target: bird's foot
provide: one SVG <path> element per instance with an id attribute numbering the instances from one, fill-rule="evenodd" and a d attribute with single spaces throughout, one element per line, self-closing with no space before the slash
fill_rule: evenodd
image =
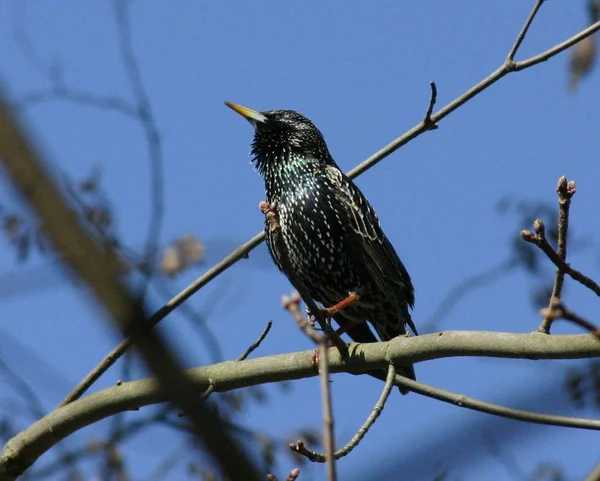
<path id="1" fill-rule="evenodd" d="M 348 356 L 348 348 L 345 342 L 341 338 L 340 336 L 343 332 L 341 328 L 336 331 L 330 328 L 327 334 L 327 339 L 326 344 L 327 348 L 333 347 L 337 347 L 339 351 L 341 356 L 344 358 Z M 314 370 L 318 373 L 319 371 L 319 348 L 317 347 L 314 351 L 312 359 L 312 365 Z"/>
<path id="2" fill-rule="evenodd" d="M 265 201 L 260 201 L 259 204 L 259 208 L 262 213 L 266 215 L 266 214 L 271 213 L 277 213 L 277 203 L 276 201 L 271 204 Z"/>
<path id="3" fill-rule="evenodd" d="M 349 293 L 348 297 L 347 297 L 333 306 L 326 308 L 322 308 L 323 314 L 327 317 L 332 317 L 339 312 L 346 308 L 353 303 L 359 301 L 361 297 L 359 293 L 354 291 Z"/>

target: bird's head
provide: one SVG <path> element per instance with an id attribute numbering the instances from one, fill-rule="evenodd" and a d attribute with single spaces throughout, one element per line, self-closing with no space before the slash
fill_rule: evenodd
<path id="1" fill-rule="evenodd" d="M 312 121 L 295 111 L 291 110 L 272 110 L 261 112 L 230 102 L 225 102 L 226 105 L 245 118 L 252 124 L 255 130 L 251 153 L 256 166 L 261 173 L 267 170 L 283 167 L 287 164 L 299 161 L 306 163 L 333 163 L 323 137 Z"/>

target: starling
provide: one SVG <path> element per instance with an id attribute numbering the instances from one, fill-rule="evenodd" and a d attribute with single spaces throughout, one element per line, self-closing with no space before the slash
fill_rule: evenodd
<path id="1" fill-rule="evenodd" d="M 358 293 L 361 297 L 334 315 L 336 322 L 354 341 L 363 343 L 376 342 L 376 338 L 365 321 L 369 321 L 382 342 L 406 333 L 407 325 L 417 334 L 409 312 L 414 304 L 414 291 L 409 274 L 382 230 L 377 215 L 361 191 L 339 168 L 332 157 L 321 133 L 311 121 L 296 111 L 286 110 L 273 110 L 260 112 L 226 101 L 228 106 L 248 120 L 255 130 L 251 151 L 255 167 L 264 179 L 267 202 L 276 205 L 287 257 L 296 277 L 302 282 L 314 300 L 327 307 L 333 306 L 348 297 L 350 293 Z M 289 278 L 291 274 L 283 269 L 269 227 L 265 223 L 266 239 L 270 254 L 281 271 Z M 415 380 L 413 366 L 403 366 L 398 373 Z M 370 375 L 385 379 L 385 371 L 372 371 Z"/>

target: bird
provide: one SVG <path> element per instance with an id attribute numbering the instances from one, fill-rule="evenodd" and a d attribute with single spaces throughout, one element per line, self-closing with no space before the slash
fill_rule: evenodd
<path id="1" fill-rule="evenodd" d="M 354 342 L 367 343 L 378 342 L 369 324 L 382 342 L 405 334 L 407 326 L 418 335 L 409 310 L 415 307 L 414 289 L 409 273 L 382 229 L 377 214 L 355 183 L 341 171 L 330 153 L 323 136 L 310 119 L 293 110 L 278 110 L 258 111 L 230 102 L 224 103 L 247 120 L 254 126 L 254 136 L 251 146 L 252 162 L 264 181 L 267 204 L 276 206 L 281 229 L 280 233 L 288 260 L 285 264 L 295 272 L 286 272 L 266 218 L 265 230 L 268 249 L 276 265 L 291 280 L 291 276 L 302 282 L 313 300 L 327 307 L 336 305 L 353 293 L 358 294 L 356 301 L 351 303 L 332 317 Z M 416 380 L 413 365 L 398 366 L 398 374 Z M 368 371 L 374 377 L 385 379 L 385 370 Z M 406 394 L 408 390 L 399 386 L 401 393 Z"/>

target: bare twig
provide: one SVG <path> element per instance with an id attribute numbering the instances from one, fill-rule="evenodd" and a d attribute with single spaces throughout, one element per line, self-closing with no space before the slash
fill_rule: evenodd
<path id="1" fill-rule="evenodd" d="M 582 31 L 561 43 L 537 55 L 522 61 L 516 62 L 514 67 L 514 71 L 521 71 L 546 61 L 560 53 L 576 44 L 582 40 L 592 35 L 600 29 L 600 20 Z"/>
<path id="2" fill-rule="evenodd" d="M 572 269 L 566 261 L 567 255 L 567 246 L 569 211 L 571 200 L 576 191 L 576 186 L 574 181 L 567 182 L 567 178 L 563 176 L 558 180 L 557 190 L 559 205 L 558 230 L 557 251 L 550 245 L 546 237 L 545 226 L 542 220 L 538 219 L 534 221 L 534 233 L 524 229 L 520 236 L 526 241 L 532 243 L 539 247 L 556 266 L 555 278 L 548 308 L 541 311 L 543 319 L 537 330 L 548 335 L 553 321 L 559 318 L 568 319 L 597 335 L 597 330 L 594 325 L 565 309 L 561 302 L 561 298 L 565 274 L 567 274 L 600 296 L 600 287 L 595 282 L 578 271 Z"/>
<path id="3" fill-rule="evenodd" d="M 578 42 L 600 30 L 600 22 L 596 22 L 586 29 L 558 45 L 536 56 L 519 62 L 505 63 L 477 84 L 429 117 L 432 123 L 436 124 L 509 73 L 524 70 L 549 59 Z M 247 257 L 250 252 L 265 240 L 265 232 L 260 232 L 239 247 L 197 279 L 151 317 L 151 326 L 155 325 L 179 305 L 204 286 L 241 259 Z M 416 125 L 349 171 L 348 176 L 353 179 L 359 176 L 404 145 L 413 140 L 431 128 L 422 120 Z M 94 369 L 62 403 L 69 402 L 81 396 L 130 346 L 130 340 L 125 340 L 103 359 Z"/>
<path id="4" fill-rule="evenodd" d="M 396 371 L 394 366 L 391 362 L 388 368 L 388 372 L 385 385 L 379 399 L 373 409 L 369 416 L 351 440 L 344 447 L 334 452 L 334 457 L 338 459 L 347 455 L 357 446 L 380 415 L 390 394 L 395 382 Z M 326 456 L 317 452 L 307 448 L 302 441 L 298 441 L 289 445 L 290 449 L 295 452 L 306 457 L 311 461 L 323 463 L 327 460 Z"/>
<path id="5" fill-rule="evenodd" d="M 573 312 L 567 309 L 558 298 L 553 297 L 548 308 L 542 309 L 541 313 L 548 325 L 548 330 L 554 321 L 560 319 L 567 320 L 576 324 L 585 329 L 599 339 L 600 339 L 600 328 L 599 328 L 591 322 L 585 319 Z"/>
<path id="6" fill-rule="evenodd" d="M 595 420 L 547 414 L 517 409 L 486 402 L 467 396 L 431 386 L 413 380 L 400 375 L 396 375 L 396 383 L 404 386 L 414 392 L 434 399 L 461 407 L 505 418 L 537 424 L 550 425 L 566 427 L 600 430 L 600 420 Z"/>
<path id="7" fill-rule="evenodd" d="M 246 359 L 253 351 L 257 349 L 268 334 L 272 326 L 273 321 L 269 320 L 266 326 L 258 338 L 238 357 L 236 361 L 242 361 Z"/>
<path id="8" fill-rule="evenodd" d="M 431 93 L 430 100 L 425 116 L 423 120 L 423 124 L 428 127 L 428 130 L 434 130 L 438 128 L 438 125 L 432 121 L 431 116 L 432 112 L 437 100 L 437 87 L 434 81 L 430 82 Z"/>
<path id="9" fill-rule="evenodd" d="M 65 86 L 64 84 L 55 84 L 47 88 L 44 88 L 27 93 L 13 103 L 13 107 L 17 109 L 22 109 L 46 102 L 58 100 L 63 100 L 84 106 L 97 108 L 97 109 L 114 111 L 137 120 L 137 112 L 135 106 L 121 98 L 114 96 L 104 96 Z"/>
<path id="10" fill-rule="evenodd" d="M 510 73 L 524 70 L 547 60 L 551 58 L 585 38 L 600 30 L 600 21 L 599 21 L 562 43 L 538 55 L 519 62 L 510 62 L 506 61 L 497 69 L 481 81 L 432 115 L 430 120 L 436 124 L 467 102 Z M 404 145 L 427 131 L 424 123 L 420 122 L 405 133 L 352 169 L 347 175 L 351 178 L 355 178 Z"/>
<path id="11" fill-rule="evenodd" d="M 575 181 L 567 182 L 566 176 L 560 176 L 556 191 L 558 195 L 559 205 L 558 230 L 557 250 L 556 255 L 561 259 L 561 265 L 566 265 L 569 210 L 571 198 L 576 192 Z M 553 303 L 558 302 L 560 303 L 564 281 L 565 270 L 561 267 L 557 266 L 548 311 L 549 313 Z M 539 326 L 538 331 L 549 334 L 552 321 L 550 318 L 545 316 Z M 545 227 L 541 221 L 535 221 L 534 226 L 536 233 L 545 239 Z"/>
<path id="12" fill-rule="evenodd" d="M 273 322 L 270 319 L 260 336 L 235 360 L 239 362 L 245 360 L 253 351 L 257 349 L 268 334 L 272 326 Z M 209 386 L 202 394 L 200 399 L 205 400 L 214 392 L 214 383 L 209 380 Z M 177 414 L 180 417 L 187 415 L 185 412 L 181 412 Z"/>
<path id="13" fill-rule="evenodd" d="M 129 2 L 125 0 L 112 0 L 118 36 L 120 52 L 127 79 L 135 101 L 130 102 L 120 97 L 97 94 L 68 86 L 65 82 L 60 64 L 46 66 L 34 49 L 23 26 L 25 13 L 21 10 L 16 12 L 21 18 L 16 23 L 15 36 L 23 51 L 32 62 L 48 79 L 51 85 L 24 95 L 13 104 L 13 108 L 23 108 L 54 100 L 63 100 L 85 106 L 114 111 L 136 120 L 142 128 L 147 142 L 150 161 L 151 192 L 150 197 L 151 211 L 144 256 L 144 273 L 149 275 L 156 264 L 156 259 L 164 209 L 164 186 L 162 141 L 145 87 L 133 46 L 133 38 L 129 13 Z"/>
<path id="14" fill-rule="evenodd" d="M 233 251 L 232 253 L 179 293 L 147 319 L 145 326 L 149 329 L 153 327 L 200 289 L 239 260 L 247 257 L 249 252 L 260 244 L 264 237 L 264 233 L 262 232 L 253 238 Z M 99 362 L 59 405 L 63 406 L 77 399 L 88 390 L 91 385 L 119 359 L 132 345 L 132 339 L 127 337 Z"/>
<path id="15" fill-rule="evenodd" d="M 517 37 L 514 44 L 509 52 L 507 56 L 507 60 L 512 62 L 530 27 L 534 19 L 545 0 L 537 0 L 526 21 L 520 32 Z"/>
<path id="16" fill-rule="evenodd" d="M 335 457 L 334 456 L 335 449 L 334 422 L 329 375 L 329 355 L 327 338 L 323 336 L 318 345 L 319 353 L 319 360 L 320 382 L 322 397 L 323 425 L 324 432 L 323 435 L 323 445 L 327 459 L 326 464 L 327 477 L 328 481 L 337 481 Z"/>
<path id="17" fill-rule="evenodd" d="M 316 344 L 319 344 L 324 336 L 320 334 L 314 329 L 309 321 L 304 317 L 300 307 L 301 298 L 299 292 L 295 291 L 289 296 L 282 296 L 282 305 L 292 316 L 301 330 Z"/>
<path id="18" fill-rule="evenodd" d="M 569 264 L 562 260 L 546 239 L 545 233 L 541 234 L 537 232 L 535 234 L 528 230 L 521 231 L 521 236 L 526 242 L 533 243 L 541 249 L 557 268 L 561 269 L 573 279 L 586 287 L 592 291 L 597 295 L 600 296 L 600 286 L 594 281 L 569 265 Z M 534 229 L 536 230 L 545 228 L 542 221 L 539 219 L 534 222 Z"/>
<path id="19" fill-rule="evenodd" d="M 164 164 L 161 138 L 145 87 L 134 50 L 129 8 L 130 1 L 126 0 L 113 0 L 114 14 L 118 29 L 120 52 L 135 101 L 135 105 L 138 117 L 146 138 L 150 160 L 150 181 L 151 185 L 150 196 L 151 212 L 145 247 L 145 258 L 146 266 L 144 270 L 147 275 L 151 275 L 155 266 L 163 220 L 164 208 Z"/>
<path id="20" fill-rule="evenodd" d="M 567 247 L 569 220 L 569 211 L 572 197 L 576 192 L 576 186 L 574 181 L 567 182 L 567 178 L 563 176 L 559 179 L 556 191 L 558 195 L 559 207 L 558 232 L 557 253 L 562 260 L 566 263 L 567 253 Z M 559 299 L 561 298 L 562 290 L 562 286 L 564 282 L 564 271 L 557 267 L 556 277 L 552 296 Z"/>

